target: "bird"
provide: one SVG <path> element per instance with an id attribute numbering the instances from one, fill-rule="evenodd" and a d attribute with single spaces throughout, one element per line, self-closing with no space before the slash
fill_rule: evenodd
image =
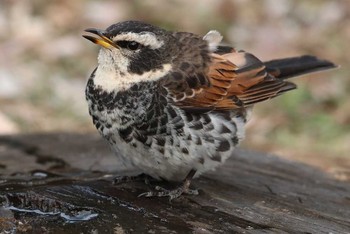
<path id="1" fill-rule="evenodd" d="M 259 103 L 296 89 L 296 85 L 286 79 L 309 73 L 326 70 L 337 67 L 334 63 L 309 55 L 262 61 L 252 54 L 222 43 L 223 36 L 217 30 L 211 30 L 204 37 L 188 32 L 170 31 L 144 22 L 131 20 L 113 24 L 105 29 L 88 28 L 85 31 L 91 34 L 82 36 L 101 47 L 98 56 L 98 64 L 88 79 L 85 92 L 89 110 L 93 123 L 99 132 L 109 143 L 121 162 L 126 166 L 133 166 L 152 179 L 180 183 L 175 189 L 166 189 L 158 186 L 153 190 L 140 194 L 147 197 L 158 196 L 173 199 L 185 194 L 198 194 L 198 191 L 190 188 L 192 179 L 208 171 L 213 170 L 226 161 L 245 136 L 245 126 L 251 115 L 253 106 Z"/>

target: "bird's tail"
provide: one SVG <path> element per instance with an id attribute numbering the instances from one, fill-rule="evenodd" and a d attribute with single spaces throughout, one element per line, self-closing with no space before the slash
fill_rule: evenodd
<path id="1" fill-rule="evenodd" d="M 256 57 L 248 53 L 242 52 L 234 54 L 236 57 L 231 56 L 231 61 L 235 64 L 241 64 L 240 68 L 236 71 L 237 76 L 232 86 L 231 93 L 237 97 L 246 106 L 267 100 L 273 98 L 296 88 L 295 84 L 284 79 L 306 74 L 338 67 L 331 62 L 319 59 L 316 57 L 308 55 L 297 57 L 278 59 L 265 62 L 260 61 Z M 265 71 L 270 75 L 265 75 Z"/>
<path id="2" fill-rule="evenodd" d="M 324 60 L 318 59 L 317 57 L 308 55 L 303 55 L 305 56 L 286 58 L 282 59 L 278 59 L 265 62 L 264 63 L 268 72 L 277 78 L 282 79 L 286 79 L 297 76 L 315 72 L 336 68 L 337 66 L 331 62 Z"/>

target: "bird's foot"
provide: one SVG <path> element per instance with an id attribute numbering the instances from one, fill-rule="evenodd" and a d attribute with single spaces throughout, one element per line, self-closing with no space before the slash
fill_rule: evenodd
<path id="1" fill-rule="evenodd" d="M 144 181 L 146 185 L 150 184 L 150 181 L 154 180 L 153 178 L 143 173 L 135 176 L 118 176 L 114 178 L 113 183 L 115 185 L 126 183 L 140 181 Z"/>
<path id="2" fill-rule="evenodd" d="M 196 171 L 195 170 L 191 170 L 184 180 L 181 184 L 181 185 L 177 187 L 174 189 L 166 189 L 159 186 L 155 186 L 155 191 L 151 191 L 140 194 L 139 197 L 143 196 L 148 197 L 155 197 L 153 196 L 162 197 L 169 197 L 170 201 L 173 199 L 180 197 L 182 194 L 197 195 L 199 195 L 198 190 L 190 189 L 190 185 L 192 178 L 194 175 Z"/>
<path id="3" fill-rule="evenodd" d="M 172 200 L 179 197 L 183 194 L 196 195 L 200 194 L 199 193 L 197 189 L 191 189 L 183 185 L 180 186 L 174 189 L 166 189 L 162 187 L 158 186 L 155 187 L 155 191 L 151 191 L 140 194 L 138 197 L 143 197 L 141 196 L 148 197 L 169 197 L 170 200 Z"/>

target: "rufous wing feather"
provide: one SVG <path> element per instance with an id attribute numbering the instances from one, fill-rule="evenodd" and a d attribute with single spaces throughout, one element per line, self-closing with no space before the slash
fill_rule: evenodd
<path id="1" fill-rule="evenodd" d="M 198 86 L 189 87 L 188 82 L 182 80 L 183 84 L 169 86 L 165 86 L 172 97 L 174 103 L 183 109 L 188 110 L 228 110 L 245 107 L 264 100 L 272 98 L 284 92 L 295 88 L 296 86 L 292 83 L 277 79 L 267 72 L 265 65 L 261 61 L 251 54 L 243 52 L 238 52 L 233 49 L 228 53 L 223 54 L 211 53 L 211 62 L 208 70 L 204 76 L 207 81 L 204 85 L 200 85 L 197 81 Z M 181 86 L 183 90 L 181 95 L 178 93 Z M 193 79 L 193 77 L 187 77 L 187 79 Z"/>

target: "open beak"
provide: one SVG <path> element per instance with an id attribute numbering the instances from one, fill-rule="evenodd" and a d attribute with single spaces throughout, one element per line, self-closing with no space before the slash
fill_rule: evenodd
<path id="1" fill-rule="evenodd" d="M 97 29 L 93 28 L 88 28 L 90 29 L 86 29 L 85 31 L 96 35 L 100 38 L 87 35 L 83 35 L 83 37 L 89 40 L 94 43 L 99 45 L 107 49 L 108 49 L 112 48 L 110 47 L 119 48 L 113 41 L 104 35 L 104 31 L 102 30 Z"/>

